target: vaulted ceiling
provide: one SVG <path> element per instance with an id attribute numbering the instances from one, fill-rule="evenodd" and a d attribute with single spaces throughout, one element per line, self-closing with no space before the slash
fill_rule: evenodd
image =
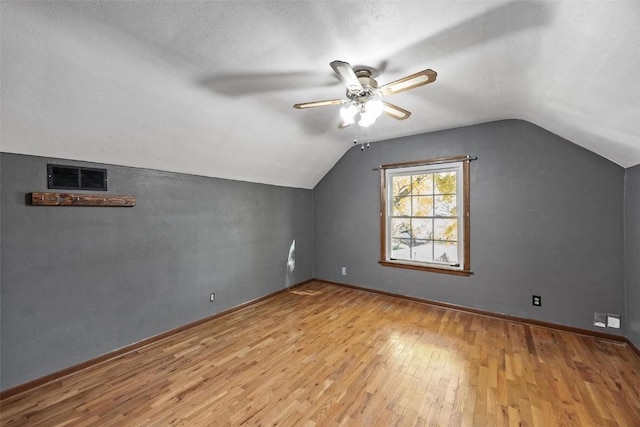
<path id="1" fill-rule="evenodd" d="M 2 151 L 117 164 L 311 189 L 352 145 L 354 129 L 339 129 L 338 106 L 294 111 L 293 103 L 344 97 L 344 90 L 328 64 L 336 59 L 377 68 L 381 85 L 428 67 L 438 72 L 437 82 L 393 97 L 390 101 L 414 113 L 402 123 L 383 116 L 359 139 L 380 140 L 508 118 L 529 120 L 624 167 L 640 164 L 640 2 L 636 1 L 442 1 L 183 1 L 1 2 L 0 142 Z"/>

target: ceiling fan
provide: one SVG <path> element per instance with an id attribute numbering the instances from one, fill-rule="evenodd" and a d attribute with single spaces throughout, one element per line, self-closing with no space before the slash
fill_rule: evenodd
<path id="1" fill-rule="evenodd" d="M 312 108 L 329 105 L 337 105 L 350 104 L 341 108 L 340 114 L 343 121 L 338 127 L 343 128 L 355 123 L 363 127 L 369 127 L 383 113 L 396 120 L 406 120 L 412 113 L 391 103 L 383 101 L 383 97 L 396 94 L 428 84 L 436 80 L 437 73 L 429 68 L 379 87 L 377 82 L 374 78 L 374 69 L 364 67 L 353 69 L 349 63 L 342 61 L 332 61 L 330 65 L 341 81 L 346 87 L 346 99 L 333 99 L 295 104 L 293 108 L 300 109 Z"/>

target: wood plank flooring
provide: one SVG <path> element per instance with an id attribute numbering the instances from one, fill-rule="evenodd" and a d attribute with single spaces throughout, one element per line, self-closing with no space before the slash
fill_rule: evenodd
<path id="1" fill-rule="evenodd" d="M 117 358 L 0 402 L 1 425 L 146 426 L 174 425 L 389 426 L 420 425 L 439 426 L 640 426 L 640 360 L 627 346 L 584 336 L 500 320 L 314 281 Z"/>

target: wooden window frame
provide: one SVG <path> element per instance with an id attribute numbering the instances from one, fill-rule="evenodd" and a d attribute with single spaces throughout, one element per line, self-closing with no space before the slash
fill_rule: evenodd
<path id="1" fill-rule="evenodd" d="M 469 276 L 473 274 L 470 267 L 470 161 L 473 159 L 469 156 L 456 156 L 452 157 L 445 157 L 419 161 L 397 163 L 381 165 L 379 169 L 380 173 L 380 253 L 379 264 L 383 266 L 433 272 L 462 276 Z M 459 268 L 402 260 L 387 260 L 387 170 L 451 163 L 462 162 L 462 181 L 463 195 L 462 199 L 463 209 L 462 221 L 463 233 L 463 261 Z"/>

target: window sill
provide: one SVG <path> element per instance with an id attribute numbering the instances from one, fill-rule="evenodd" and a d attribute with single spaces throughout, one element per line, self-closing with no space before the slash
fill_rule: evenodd
<path id="1" fill-rule="evenodd" d="M 465 270 L 442 267 L 429 266 L 421 264 L 417 264 L 400 261 L 379 260 L 380 265 L 388 267 L 400 268 L 424 271 L 432 272 L 437 273 L 455 275 L 468 277 L 474 273 L 469 270 Z"/>

